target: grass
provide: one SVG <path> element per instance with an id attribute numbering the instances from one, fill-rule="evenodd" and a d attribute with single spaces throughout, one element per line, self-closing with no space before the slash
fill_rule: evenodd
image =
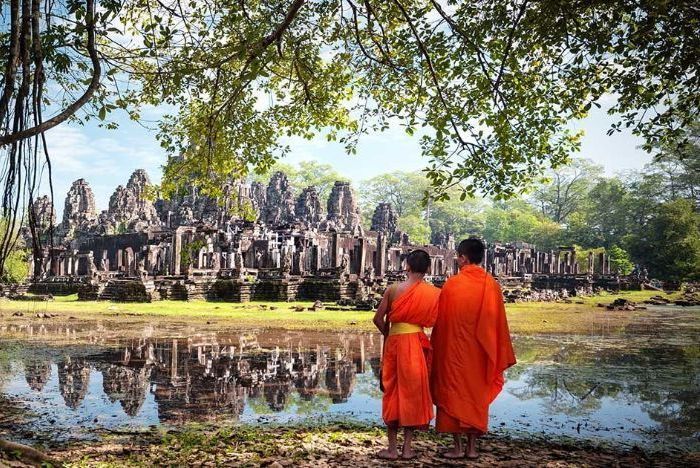
<path id="1" fill-rule="evenodd" d="M 281 328 L 290 329 L 351 329 L 370 330 L 374 328 L 371 322 L 373 311 L 332 311 L 328 310 L 312 311 L 306 310 L 299 312 L 294 309 L 298 307 L 306 309 L 311 308 L 312 302 L 259 302 L 239 303 L 196 301 L 175 301 L 167 300 L 150 303 L 120 303 L 97 301 L 78 301 L 76 295 L 57 297 L 54 301 L 41 302 L 25 301 L 5 301 L 0 303 L 0 314 L 19 312 L 30 315 L 37 313 L 68 315 L 79 319 L 92 320 L 128 316 L 132 319 L 141 318 L 149 320 L 156 319 L 165 319 L 191 321 L 222 321 L 232 322 L 243 327 Z"/>
<path id="2" fill-rule="evenodd" d="M 246 328 L 278 328 L 294 330 L 343 330 L 374 331 L 372 321 L 373 311 L 309 311 L 310 302 L 263 302 L 237 303 L 194 301 L 161 301 L 150 303 L 118 303 L 95 301 L 78 301 L 76 295 L 60 297 L 48 302 L 14 301 L 0 301 L 0 314 L 12 313 L 18 311 L 30 316 L 36 313 L 55 314 L 81 320 L 110 320 L 121 321 L 127 316 L 130 323 L 143 321 L 211 323 Z M 595 306 L 599 303 L 608 303 L 620 296 L 638 303 L 660 293 L 653 291 L 635 291 L 616 294 L 607 293 L 590 297 L 572 298 L 571 303 L 557 302 L 535 302 L 511 304 L 506 305 L 511 332 L 519 334 L 552 333 L 588 333 L 611 332 L 624 328 L 629 321 L 644 315 L 645 311 L 610 311 Z M 297 307 L 305 308 L 302 312 L 295 311 Z"/>

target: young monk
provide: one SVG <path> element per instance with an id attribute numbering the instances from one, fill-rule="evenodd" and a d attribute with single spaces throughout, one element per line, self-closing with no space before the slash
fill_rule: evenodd
<path id="1" fill-rule="evenodd" d="M 430 339 L 435 353 L 431 379 L 432 394 L 437 407 L 436 428 L 438 432 L 453 433 L 454 446 L 443 455 L 448 458 L 457 458 L 465 456 L 461 434 L 467 434 L 466 458 L 477 459 L 476 439 L 487 431 L 489 406 L 500 392 L 504 383 L 503 372 L 516 362 L 511 342 L 501 290 L 495 279 L 479 266 L 483 260 L 485 247 L 479 239 L 465 239 L 459 245 L 457 250 L 460 272 L 448 279 L 441 291 L 438 317 Z"/>
<path id="2" fill-rule="evenodd" d="M 388 448 L 378 452 L 378 458 L 393 460 L 400 458 L 397 449 L 397 434 L 400 427 L 404 427 L 404 441 L 401 455 L 401 459 L 413 459 L 416 455 L 411 446 L 414 430 L 418 428 L 426 428 L 433 417 L 433 404 L 429 389 L 430 356 L 431 350 L 430 343 L 423 331 L 423 327 L 432 327 L 436 319 L 439 294 L 439 289 L 424 281 L 424 277 L 430 266 L 430 257 L 424 250 L 413 250 L 406 259 L 408 277 L 406 281 L 392 286 L 387 289 L 375 315 L 374 322 L 377 327 L 385 336 L 381 377 L 384 393 L 382 401 L 382 415 L 388 429 Z"/>

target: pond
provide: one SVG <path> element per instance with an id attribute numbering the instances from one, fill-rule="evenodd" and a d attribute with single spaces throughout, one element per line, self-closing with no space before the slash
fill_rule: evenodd
<path id="1" fill-rule="evenodd" d="M 261 424 L 302 422 L 314 423 L 337 419 L 380 423 L 381 395 L 377 382 L 382 338 L 377 334 L 255 330 L 227 330 L 199 332 L 193 327 L 147 325 L 128 339 L 122 339 L 117 329 L 95 324 L 62 325 L 36 322 L 0 327 L 0 397 L 25 405 L 28 421 L 22 425 L 6 425 L 0 431 L 6 437 L 30 442 L 34 439 L 57 442 L 93 438 L 106 431 L 146 430 L 157 425 L 179 425 L 190 422 L 214 423 L 221 421 Z M 699 310 L 663 310 L 652 323 L 638 323 L 608 334 L 554 336 L 546 335 L 513 337 L 519 363 L 508 371 L 505 389 L 491 408 L 491 429 L 517 437 L 565 437 L 655 448 L 674 447 L 700 449 L 700 332 L 697 319 Z"/>

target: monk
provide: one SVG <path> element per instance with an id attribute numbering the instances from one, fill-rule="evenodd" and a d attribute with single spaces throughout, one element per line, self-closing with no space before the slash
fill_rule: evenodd
<path id="1" fill-rule="evenodd" d="M 399 428 L 404 428 L 404 440 L 401 455 L 401 459 L 413 459 L 416 455 L 411 447 L 414 431 L 420 428 L 427 428 L 434 415 L 429 382 L 431 355 L 431 345 L 423 331 L 423 327 L 432 327 L 437 316 L 437 309 L 440 290 L 423 280 L 430 266 L 430 256 L 423 250 L 414 250 L 406 258 L 407 281 L 392 286 L 387 289 L 374 317 L 374 323 L 385 336 L 381 374 L 381 380 L 384 393 L 382 401 L 382 416 L 387 426 L 388 438 L 388 447 L 377 454 L 379 458 L 390 460 L 398 459 L 397 436 Z"/>
<path id="2" fill-rule="evenodd" d="M 476 439 L 487 432 L 489 406 L 500 392 L 504 383 L 504 371 L 516 362 L 510 337 L 501 290 L 496 280 L 480 266 L 484 258 L 485 246 L 480 240 L 471 238 L 462 241 L 457 248 L 459 273 L 448 279 L 441 291 L 438 316 L 431 337 L 434 355 L 431 383 L 432 395 L 437 408 L 436 427 L 438 432 L 453 434 L 454 446 L 443 455 L 449 458 L 465 457 L 472 459 L 478 458 Z M 465 452 L 462 443 L 462 433 L 467 435 L 467 447 Z"/>

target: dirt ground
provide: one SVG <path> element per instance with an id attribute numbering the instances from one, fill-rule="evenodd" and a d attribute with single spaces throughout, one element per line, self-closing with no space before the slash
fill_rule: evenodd
<path id="1" fill-rule="evenodd" d="M 384 446 L 384 435 L 381 428 L 346 425 L 307 427 L 279 427 L 273 428 L 236 426 L 212 431 L 197 429 L 167 433 L 154 431 L 145 433 L 123 434 L 103 438 L 103 442 L 74 444 L 47 452 L 50 457 L 68 466 L 194 466 L 210 467 L 217 466 L 315 466 L 348 466 L 359 467 L 382 466 L 463 466 L 486 467 L 496 466 L 523 467 L 589 467 L 610 466 L 633 467 L 642 466 L 667 467 L 700 466 L 700 453 L 646 453 L 640 449 L 621 450 L 596 446 L 583 442 L 557 443 L 540 440 L 516 440 L 488 435 L 480 441 L 481 456 L 477 461 L 444 459 L 440 454 L 440 449 L 449 443 L 449 438 L 430 432 L 420 434 L 415 444 L 419 457 L 410 461 L 384 462 L 373 455 Z M 28 466 L 17 460 L 15 454 L 0 451 L 0 466 Z"/>

